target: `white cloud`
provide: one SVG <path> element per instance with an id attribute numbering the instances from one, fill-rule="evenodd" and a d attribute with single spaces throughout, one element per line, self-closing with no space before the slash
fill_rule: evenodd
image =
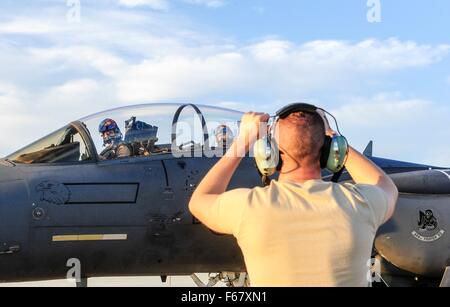
<path id="1" fill-rule="evenodd" d="M 241 70 L 246 65 L 244 57 L 238 53 L 220 53 L 218 54 L 202 57 L 173 55 L 160 58 L 145 60 L 137 65 L 130 66 L 125 72 L 118 77 L 119 98 L 125 101 L 159 100 L 185 98 L 195 98 L 212 93 L 217 93 L 229 89 L 238 89 L 245 90 L 246 81 L 251 78 L 246 71 Z"/>
<path id="2" fill-rule="evenodd" d="M 450 116 L 450 108 L 431 101 L 415 98 L 408 98 L 399 93 L 381 93 L 371 97 L 351 97 L 347 98 L 348 103 L 335 107 L 330 110 L 338 120 L 342 133 L 346 135 L 353 146 L 362 150 L 370 140 L 375 140 L 375 156 L 379 156 L 403 160 L 413 156 L 415 162 L 420 162 L 437 166 L 450 166 L 450 147 L 447 142 L 438 140 L 450 140 L 450 130 L 443 126 Z"/>
<path id="3" fill-rule="evenodd" d="M 0 25 L 0 33 L 9 34 L 46 34 L 58 30 L 58 27 L 48 21 L 43 20 L 39 20 L 27 18 L 18 18 L 11 21 L 4 23 Z"/>
<path id="4" fill-rule="evenodd" d="M 224 6 L 226 3 L 226 1 L 224 0 L 183 0 L 184 2 L 197 5 L 204 5 L 208 7 L 216 8 Z"/>
<path id="5" fill-rule="evenodd" d="M 137 7 L 144 6 L 149 7 L 156 10 L 168 10 L 170 6 L 170 0 L 119 0 L 119 4 L 124 6 L 131 7 Z M 222 7 L 227 4 L 225 0 L 180 0 L 186 3 L 194 5 L 201 5 L 212 8 L 217 8 Z"/>
<path id="6" fill-rule="evenodd" d="M 125 61 L 121 58 L 113 54 L 94 47 L 84 46 L 74 46 L 70 47 L 36 48 L 27 49 L 29 55 L 45 65 L 50 65 L 60 62 L 60 69 L 77 70 L 87 70 L 92 69 L 103 74 L 105 76 L 113 76 L 120 75 L 127 66 Z"/>
<path id="7" fill-rule="evenodd" d="M 300 43 L 285 40 L 269 39 L 249 44 L 232 42 L 208 35 L 187 22 L 162 14 L 126 10 L 126 12 L 112 11 L 99 11 L 75 25 L 63 22 L 59 14 L 53 18 L 16 17 L 12 20 L 0 23 L 0 32 L 8 35 L 27 34 L 38 40 L 40 44 L 33 44 L 34 40 L 7 39 L 0 42 L 0 131 L 10 131 L 9 139 L 2 138 L 0 142 L 0 156 L 4 155 L 73 120 L 101 110 L 134 103 L 158 101 L 191 101 L 237 108 L 270 111 L 292 99 L 315 98 L 317 93 L 346 94 L 348 99 L 339 98 L 329 105 L 338 117 L 343 128 L 360 147 L 374 136 L 377 150 L 385 156 L 409 157 L 420 145 L 420 140 L 425 140 L 427 146 L 413 155 L 423 162 L 440 153 L 435 159 L 445 163 L 447 149 L 434 140 L 448 139 L 450 135 L 441 127 L 450 114 L 447 109 L 439 109 L 434 102 L 393 93 L 375 95 L 358 93 L 360 98 L 354 98 L 356 89 L 369 90 L 368 83 L 383 82 L 393 72 L 430 66 L 443 60 L 450 53 L 449 45 L 427 45 L 396 39 L 381 40 L 369 39 L 358 42 L 331 40 L 322 40 Z M 426 137 L 437 131 L 436 137 Z M 317 103 L 327 105 L 318 98 Z"/>
<path id="8" fill-rule="evenodd" d="M 341 106 L 333 111 L 340 119 L 358 126 L 365 127 L 381 127 L 392 129 L 391 125 L 397 126 L 399 122 L 401 124 L 408 122 L 419 120 L 426 113 L 428 109 L 432 109 L 432 102 L 415 98 L 407 99 L 403 97 L 400 93 L 380 93 L 370 98 L 364 97 L 355 97 L 351 99 L 351 103 Z"/>
<path id="9" fill-rule="evenodd" d="M 167 10 L 169 7 L 169 2 L 166 0 L 119 0 L 119 4 L 129 7 L 145 6 L 158 10 Z"/>
<path id="10" fill-rule="evenodd" d="M 78 108 L 82 108 L 82 103 L 91 100 L 97 100 L 99 96 L 95 94 L 100 93 L 101 85 L 97 81 L 89 79 L 81 79 L 79 80 L 73 80 L 61 85 L 56 86 L 51 88 L 44 94 L 43 99 L 43 106 L 52 108 L 56 107 L 60 107 L 66 105 L 71 105 L 76 104 Z M 107 97 L 102 97 L 103 100 Z"/>
<path id="11" fill-rule="evenodd" d="M 6 83 L 0 83 L 0 107 L 4 110 L 9 107 L 17 105 L 20 101 L 20 99 L 19 94 L 17 88 L 13 85 Z"/>
<path id="12" fill-rule="evenodd" d="M 0 131 L 7 132 L 9 137 L 0 138 L 0 156 L 6 155 L 71 122 L 88 114 L 118 106 L 113 86 L 106 84 L 102 84 L 95 80 L 87 79 L 75 79 L 56 86 L 52 86 L 40 91 L 32 91 L 24 87 L 18 87 L 0 83 L 0 125 Z"/>
<path id="13" fill-rule="evenodd" d="M 32 141 L 32 139 L 27 137 L 28 131 L 32 131 L 35 130 L 34 125 L 40 122 L 34 118 L 34 114 L 32 110 L 33 106 L 27 106 L 30 97 L 24 93 L 21 89 L 14 85 L 6 83 L 0 82 L 0 131 L 2 131 L 3 136 L 0 140 L 0 152 L 4 155 L 13 151 L 20 142 L 22 140 Z"/>
<path id="14" fill-rule="evenodd" d="M 337 41 L 316 41 L 298 45 L 288 41 L 270 40 L 246 46 L 227 48 L 223 51 L 219 46 L 211 52 L 195 49 L 183 54 L 174 53 L 146 59 L 135 65 L 131 65 L 117 77 L 117 82 L 120 98 L 128 102 L 150 99 L 174 99 L 186 97 L 196 98 L 208 95 L 220 95 L 227 92 L 246 94 L 271 94 L 281 97 L 302 96 L 306 93 L 325 87 L 329 90 L 354 86 L 354 82 L 362 82 L 374 76 L 408 68 L 423 67 L 440 61 L 449 53 L 450 47 L 446 45 L 438 46 L 428 46 L 391 39 L 386 41 L 369 40 L 356 43 Z"/>

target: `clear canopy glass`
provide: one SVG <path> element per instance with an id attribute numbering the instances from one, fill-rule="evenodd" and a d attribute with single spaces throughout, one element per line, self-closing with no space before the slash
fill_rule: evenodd
<path id="1" fill-rule="evenodd" d="M 98 154 L 105 150 L 105 145 L 102 136 L 99 131 L 99 124 L 106 119 L 111 119 L 116 122 L 123 136 L 122 143 L 131 143 L 136 141 L 136 135 L 142 135 L 142 131 L 136 134 L 135 127 L 152 127 L 153 137 L 152 135 L 154 148 L 159 148 L 151 154 L 163 154 L 171 151 L 173 138 L 172 133 L 174 132 L 176 148 L 187 150 L 194 147 L 201 147 L 205 145 L 205 139 L 209 139 L 209 147 L 220 146 L 217 131 L 226 131 L 233 136 L 237 135 L 240 119 L 244 113 L 238 111 L 217 107 L 201 105 L 196 105 L 202 114 L 197 113 L 195 106 L 179 104 L 143 104 L 139 105 L 118 108 L 94 114 L 80 120 L 88 131 Z M 61 137 L 70 126 L 53 133 L 7 157 L 10 160 L 19 163 L 26 163 L 18 157 L 41 151 L 59 145 Z M 85 144 L 81 144 L 81 154 L 77 157 L 79 161 L 89 159 L 85 151 Z M 175 114 L 180 110 L 183 105 L 174 129 L 173 124 Z M 140 123 L 132 127 L 132 123 Z M 27 163 L 42 163 L 50 161 Z M 202 116 L 205 120 L 202 125 Z"/>
<path id="2" fill-rule="evenodd" d="M 7 157 L 10 160 L 16 163 L 25 164 L 59 163 L 69 163 L 92 160 L 91 156 L 87 149 L 86 142 L 75 127 L 71 125 L 68 125 L 33 143 Z"/>

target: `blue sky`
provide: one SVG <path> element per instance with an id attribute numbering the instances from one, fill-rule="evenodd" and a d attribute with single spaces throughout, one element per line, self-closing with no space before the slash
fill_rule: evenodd
<path id="1" fill-rule="evenodd" d="M 0 5 L 0 130 L 9 132 L 0 137 L 0 157 L 78 118 L 106 109 L 135 103 L 187 101 L 224 106 L 241 110 L 259 110 L 272 113 L 279 107 L 292 101 L 308 101 L 325 107 L 336 114 L 345 133 L 355 147 L 362 149 L 371 138 L 375 141 L 375 153 L 381 156 L 426 163 L 450 166 L 450 133 L 447 123 L 450 116 L 450 40 L 448 36 L 450 28 L 450 2 L 446 0 L 423 1 L 381 0 L 381 23 L 369 23 L 367 19 L 367 0 L 317 0 L 313 1 L 223 0 L 80 0 L 80 20 L 68 19 L 67 14 L 72 11 L 66 0 L 22 1 L 3 0 Z"/>
<path id="2" fill-rule="evenodd" d="M 431 43 L 438 43 L 447 38 L 444 30 L 448 23 L 448 14 L 450 10 L 450 2 L 435 0 L 426 4 L 421 1 L 398 0 L 394 1 L 381 1 L 382 9 L 382 23 L 375 26 L 367 22 L 366 15 L 368 10 L 366 1 L 356 0 L 347 0 L 344 5 L 336 1 L 326 0 L 306 1 L 308 0 L 292 1 L 246 0 L 244 1 L 231 1 L 219 10 L 210 10 L 206 13 L 204 8 L 185 5 L 176 10 L 180 12 L 185 11 L 198 20 L 213 27 L 224 35 L 250 40 L 272 34 L 296 41 L 304 41 L 318 39 L 352 39 L 357 40 L 364 39 L 370 36 L 382 38 L 388 38 L 394 36 L 400 36 L 405 39 L 411 39 Z"/>

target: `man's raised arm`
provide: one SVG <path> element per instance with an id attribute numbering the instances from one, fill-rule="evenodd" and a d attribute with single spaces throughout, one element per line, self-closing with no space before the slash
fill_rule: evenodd
<path id="1" fill-rule="evenodd" d="M 385 222 L 393 216 L 398 198 L 398 189 L 390 177 L 380 168 L 374 163 L 362 154 L 355 150 L 354 148 L 350 147 L 346 164 L 346 169 L 356 184 L 365 184 L 379 187 L 385 194 L 387 198 L 387 204 L 388 206 L 384 221 Z M 319 112 L 324 120 L 327 135 L 331 136 L 338 134 L 332 130 L 326 117 L 323 112 Z"/>
<path id="2" fill-rule="evenodd" d="M 214 205 L 219 196 L 226 191 L 231 179 L 242 159 L 259 137 L 259 131 L 262 123 L 267 123 L 270 117 L 268 114 L 251 112 L 244 115 L 241 121 L 239 135 L 225 155 L 219 161 L 208 173 L 201 182 L 193 194 L 189 206 L 190 212 L 202 222 L 208 225 L 208 219 L 212 211 L 210 207 Z"/>
<path id="3" fill-rule="evenodd" d="M 351 147 L 350 147 L 348 159 L 346 165 L 346 169 L 356 184 L 365 184 L 378 186 L 380 188 L 384 191 L 387 197 L 388 205 L 388 209 L 384 221 L 388 220 L 393 216 L 398 198 L 398 189 L 390 177 L 376 165 L 366 157 Z"/>

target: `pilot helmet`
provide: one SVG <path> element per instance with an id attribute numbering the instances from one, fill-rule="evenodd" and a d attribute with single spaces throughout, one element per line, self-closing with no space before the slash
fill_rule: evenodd
<path id="1" fill-rule="evenodd" d="M 109 145 L 113 145 L 118 143 L 122 141 L 122 134 L 117 124 L 114 120 L 107 118 L 100 123 L 99 128 L 99 132 L 103 138 L 104 146 Z"/>

